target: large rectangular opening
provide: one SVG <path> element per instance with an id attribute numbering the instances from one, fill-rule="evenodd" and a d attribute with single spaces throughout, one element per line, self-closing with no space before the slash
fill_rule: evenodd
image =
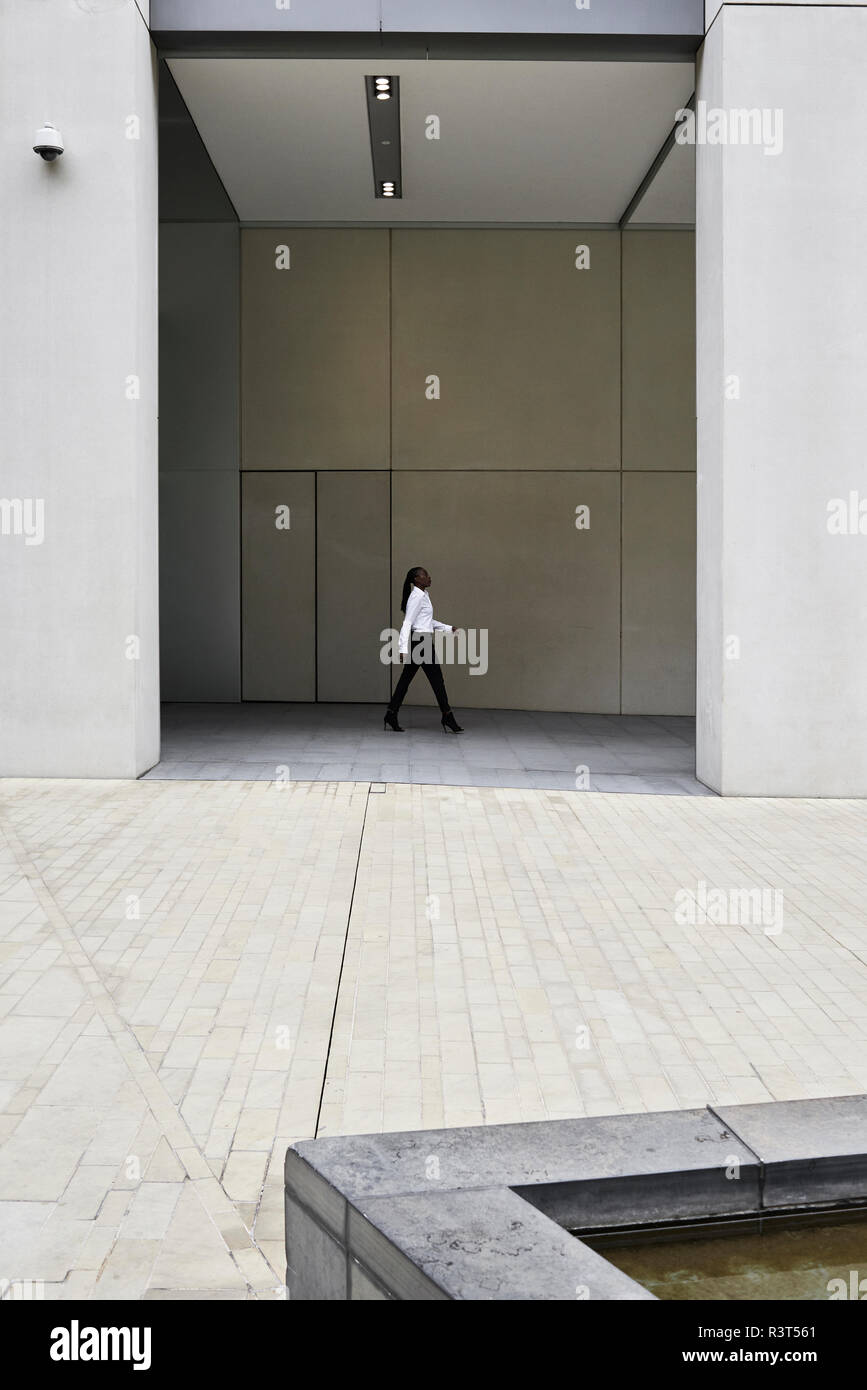
<path id="1" fill-rule="evenodd" d="M 161 70 L 161 650 L 164 735 L 162 773 L 268 776 L 282 738 L 293 775 L 439 781 L 430 687 L 415 680 L 405 710 L 409 741 L 382 749 L 378 720 L 398 675 L 382 658 L 408 566 L 425 565 L 437 615 L 470 631 L 469 653 L 445 666 L 452 707 L 476 715 L 473 752 L 451 746 L 442 780 L 603 790 L 705 792 L 694 776 L 695 648 L 695 279 L 693 151 L 672 142 L 673 122 L 694 91 L 694 61 L 688 53 L 666 61 L 388 60 L 401 92 L 401 198 L 377 197 L 365 100 L 373 58 L 173 56 Z"/>

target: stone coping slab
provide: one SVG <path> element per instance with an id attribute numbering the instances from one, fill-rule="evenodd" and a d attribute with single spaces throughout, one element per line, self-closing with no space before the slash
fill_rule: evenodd
<path id="1" fill-rule="evenodd" d="M 652 1297 L 568 1232 L 723 1217 L 752 1216 L 796 1206 L 867 1202 L 867 1096 L 853 1096 L 821 1101 L 785 1102 L 530 1123 L 302 1140 L 287 1151 L 285 1165 L 287 1280 L 291 1298 L 504 1299 L 631 1299 Z M 326 1252 L 330 1270 L 325 1281 L 315 1252 Z"/>
<path id="2" fill-rule="evenodd" d="M 435 1193 L 431 1192 L 365 1199 L 350 1217 L 354 1260 L 398 1297 L 443 1297 L 461 1300 L 654 1300 L 654 1295 L 506 1187 Z M 399 1251 L 439 1292 L 420 1294 L 418 1287 L 406 1282 L 393 1257 Z"/>
<path id="3" fill-rule="evenodd" d="M 818 1200 L 813 1194 L 820 1190 L 822 1202 L 839 1202 L 867 1197 L 863 1190 L 867 1148 L 867 1095 L 773 1103 L 714 1107 L 714 1113 L 748 1144 L 762 1164 L 763 1206 L 798 1206 Z"/>
<path id="4" fill-rule="evenodd" d="M 705 1108 L 548 1121 L 338 1137 L 299 1141 L 286 1153 L 286 1179 L 299 1158 L 349 1198 L 431 1190 L 432 1182 L 449 1189 L 519 1186 L 654 1175 L 672 1171 L 683 1174 L 719 1167 L 731 1153 L 744 1165 L 756 1164 L 754 1152 L 733 1138 L 723 1122 Z"/>
<path id="5" fill-rule="evenodd" d="M 867 1095 L 712 1107 L 712 1113 L 739 1134 L 764 1164 L 799 1159 L 813 1159 L 867 1153 Z"/>

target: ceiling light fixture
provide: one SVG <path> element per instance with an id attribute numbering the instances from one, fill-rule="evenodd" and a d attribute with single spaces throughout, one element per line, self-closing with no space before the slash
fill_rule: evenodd
<path id="1" fill-rule="evenodd" d="M 377 198 L 402 198 L 400 143 L 400 122 L 399 79 L 394 76 L 365 76 L 369 129 L 373 170 L 374 194 Z"/>

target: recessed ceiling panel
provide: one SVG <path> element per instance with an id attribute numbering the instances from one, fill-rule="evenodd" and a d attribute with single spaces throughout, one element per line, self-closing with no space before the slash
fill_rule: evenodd
<path id="1" fill-rule="evenodd" d="M 364 78 L 374 72 L 368 60 L 186 58 L 170 60 L 170 67 L 214 163 L 242 220 L 285 222 L 618 222 L 694 87 L 694 63 L 388 61 L 387 70 L 400 78 L 402 127 L 402 197 L 399 202 L 374 198 Z"/>

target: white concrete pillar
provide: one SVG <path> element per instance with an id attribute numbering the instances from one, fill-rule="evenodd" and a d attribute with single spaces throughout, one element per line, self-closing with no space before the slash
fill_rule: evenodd
<path id="1" fill-rule="evenodd" d="M 867 266 L 864 231 L 867 221 L 867 9 L 848 5 L 716 4 L 699 66 L 697 140 L 698 494 L 698 616 L 697 771 L 703 782 L 726 795 L 867 796 Z M 768 112 L 756 143 L 732 143 L 732 131 L 747 128 L 738 112 Z M 729 144 L 711 143 L 711 132 L 726 128 Z"/>
<path id="2" fill-rule="evenodd" d="M 159 757 L 159 684 L 157 626 L 157 129 L 155 57 L 143 15 L 134 0 L 6 0 L 0 9 L 0 174 L 3 202 L 0 296 L 4 324 L 0 349 L 0 500 L 0 775 L 135 777 Z M 32 152 L 36 131 L 46 120 L 60 128 L 66 152 L 51 165 Z"/>

